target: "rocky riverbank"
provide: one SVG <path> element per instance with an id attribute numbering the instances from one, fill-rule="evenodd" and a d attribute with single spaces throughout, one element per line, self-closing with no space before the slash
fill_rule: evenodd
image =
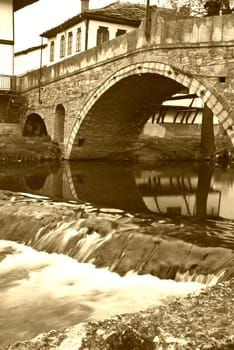
<path id="1" fill-rule="evenodd" d="M 117 315 L 107 320 L 83 323 L 77 325 L 64 330 L 52 330 L 45 334 L 40 335 L 33 339 L 28 341 L 18 342 L 16 344 L 3 347 L 2 350 L 96 350 L 199 350 L 234 350 L 234 322 L 233 318 L 234 312 L 234 280 L 231 280 L 203 290 L 199 295 L 192 294 L 182 299 L 178 299 L 172 302 L 167 305 L 149 309 L 138 313 L 131 314 Z"/>

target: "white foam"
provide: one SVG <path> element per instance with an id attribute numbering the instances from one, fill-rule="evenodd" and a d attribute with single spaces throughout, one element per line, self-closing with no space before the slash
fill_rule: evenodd
<path id="1" fill-rule="evenodd" d="M 36 251 L 29 247 L 8 241 L 0 241 L 0 254 L 10 248 L 14 251 L 10 253 L 0 262 L 0 280 L 4 281 L 0 286 L 0 345 L 3 338 L 15 340 L 27 337 L 29 338 L 43 332 L 56 328 L 67 327 L 82 321 L 93 319 L 102 319 L 115 314 L 138 311 L 160 303 L 166 298 L 176 296 L 183 296 L 190 292 L 200 290 L 204 285 L 200 283 L 190 282 L 177 282 L 170 280 L 162 280 L 150 275 L 138 275 L 134 273 L 129 273 L 123 277 L 106 269 L 100 269 L 91 264 L 79 263 L 75 260 L 62 254 L 51 254 Z"/>

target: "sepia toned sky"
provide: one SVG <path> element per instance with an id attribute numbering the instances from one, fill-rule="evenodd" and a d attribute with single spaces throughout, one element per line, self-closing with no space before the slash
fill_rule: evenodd
<path id="1" fill-rule="evenodd" d="M 80 0 L 39 0 L 38 2 L 15 12 L 15 52 L 17 52 L 33 46 L 40 45 L 41 41 L 40 34 L 45 31 L 74 16 L 80 12 Z M 90 0 L 90 8 L 97 8 L 105 6 L 116 1 L 117 0 Z M 140 3 L 145 4 L 147 0 L 120 0 L 124 2 Z M 150 0 L 150 5 L 159 4 L 165 0 Z"/>

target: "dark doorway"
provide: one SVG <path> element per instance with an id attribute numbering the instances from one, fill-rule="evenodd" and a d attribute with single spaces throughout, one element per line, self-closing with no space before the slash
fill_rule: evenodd
<path id="1" fill-rule="evenodd" d="M 32 137 L 39 136 L 48 136 L 45 124 L 41 117 L 37 114 L 32 114 L 28 116 L 24 126 L 23 135 L 24 136 Z"/>
<path id="2" fill-rule="evenodd" d="M 54 138 L 59 142 L 63 142 L 64 140 L 64 132 L 65 114 L 65 109 L 63 105 L 62 104 L 58 104 L 60 105 L 57 105 L 55 113 L 55 131 Z"/>

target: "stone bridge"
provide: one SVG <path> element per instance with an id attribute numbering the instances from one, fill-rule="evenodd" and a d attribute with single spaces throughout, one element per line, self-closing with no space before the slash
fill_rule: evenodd
<path id="1" fill-rule="evenodd" d="M 20 110 L 20 117 L 23 125 L 30 116 L 40 116 L 44 121 L 47 131 L 51 138 L 64 144 L 64 158 L 69 159 L 104 159 L 123 152 L 135 142 L 148 118 L 160 107 L 162 102 L 174 94 L 186 88 L 189 93 L 195 94 L 201 98 L 209 109 L 218 117 L 220 122 L 234 145 L 234 14 L 229 15 L 188 19 L 165 22 L 157 15 L 157 11 L 152 10 L 149 16 L 138 29 L 115 39 L 99 47 L 94 48 L 76 55 L 59 63 L 33 71 L 17 78 L 17 91 L 21 97 L 22 103 Z"/>

